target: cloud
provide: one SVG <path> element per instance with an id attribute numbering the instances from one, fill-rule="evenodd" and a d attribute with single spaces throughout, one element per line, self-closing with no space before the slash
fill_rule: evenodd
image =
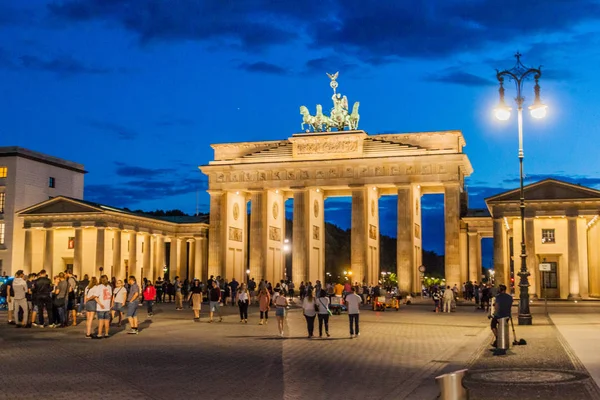
<path id="1" fill-rule="evenodd" d="M 452 84 L 475 87 L 494 85 L 495 83 L 492 81 L 464 71 L 460 71 L 453 69 L 447 69 L 443 71 L 426 76 L 424 80 L 428 81 Z"/>
<path id="2" fill-rule="evenodd" d="M 120 139 L 125 140 L 132 140 L 138 137 L 138 133 L 131 129 L 115 123 L 109 122 L 97 121 L 93 120 L 87 122 L 88 125 L 94 128 L 108 132 L 115 135 Z"/>
<path id="3" fill-rule="evenodd" d="M 336 71 L 342 71 L 347 72 L 355 69 L 359 66 L 357 64 L 346 62 L 341 62 L 340 55 L 335 56 L 314 58 L 309 60 L 305 63 L 305 67 L 308 73 L 323 73 L 328 72 L 332 73 Z"/>
<path id="4" fill-rule="evenodd" d="M 239 65 L 239 68 L 250 72 L 264 73 L 278 75 L 285 75 L 288 71 L 284 68 L 280 66 L 271 63 L 265 62 L 256 62 L 254 63 L 243 63 Z"/>
<path id="5" fill-rule="evenodd" d="M 172 174 L 177 170 L 169 168 L 147 168 L 127 165 L 122 163 L 116 163 L 117 165 L 116 172 L 117 176 L 131 178 L 150 178 L 165 175 Z"/>
<path id="6" fill-rule="evenodd" d="M 39 57 L 31 55 L 24 55 L 19 58 L 19 66 L 24 69 L 36 70 L 55 73 L 59 75 L 68 76 L 84 74 L 95 74 L 93 75 L 112 73 L 111 69 L 88 66 L 71 56 L 62 56 L 49 59 L 43 59 Z"/>

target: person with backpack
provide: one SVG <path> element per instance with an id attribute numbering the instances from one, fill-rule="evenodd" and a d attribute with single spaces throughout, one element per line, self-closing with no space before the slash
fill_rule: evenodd
<path id="1" fill-rule="evenodd" d="M 325 333 L 327 337 L 330 337 L 329 330 L 329 317 L 331 313 L 329 308 L 330 300 L 325 290 L 321 290 L 319 294 L 317 301 L 318 313 L 319 337 L 322 337 L 323 330 L 322 329 L 324 324 L 325 328 Z"/>

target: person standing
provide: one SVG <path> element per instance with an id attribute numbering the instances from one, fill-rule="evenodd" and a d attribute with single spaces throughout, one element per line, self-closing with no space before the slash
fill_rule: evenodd
<path id="1" fill-rule="evenodd" d="M 44 327 L 44 309 L 46 309 L 49 327 L 54 328 L 53 322 L 52 295 L 52 282 L 47 276 L 46 270 L 41 270 L 35 282 L 35 287 L 36 295 L 35 299 L 39 315 L 40 326 L 34 320 L 33 325 L 34 326 Z"/>
<path id="2" fill-rule="evenodd" d="M 246 286 L 243 282 L 239 287 L 235 296 L 238 304 L 240 316 L 240 323 L 247 323 L 248 315 L 248 308 L 250 299 L 250 295 L 248 289 L 247 291 Z"/>
<path id="3" fill-rule="evenodd" d="M 15 325 L 15 321 L 13 320 L 14 316 L 14 311 L 15 307 L 14 302 L 14 290 L 13 286 L 14 282 L 14 278 L 10 278 L 5 282 L 6 288 L 6 295 L 7 309 L 8 313 L 7 314 L 8 324 Z"/>
<path id="4" fill-rule="evenodd" d="M 156 296 L 156 290 L 151 280 L 148 280 L 145 288 L 143 293 L 143 297 L 147 307 L 148 318 L 153 316 L 153 306 Z"/>
<path id="5" fill-rule="evenodd" d="M 318 314 L 319 332 L 319 337 L 322 337 L 322 332 L 323 334 L 322 328 L 324 323 L 325 329 L 326 337 L 330 337 L 329 330 L 329 317 L 331 312 L 329 309 L 330 300 L 327 296 L 327 292 L 323 289 L 322 289 L 317 300 L 317 306 L 319 310 L 317 316 Z"/>
<path id="6" fill-rule="evenodd" d="M 64 272 L 60 272 L 55 282 L 54 299 L 54 306 L 56 306 L 58 314 L 58 322 L 61 327 L 66 327 L 67 323 L 66 306 L 68 294 L 68 284 L 66 280 Z"/>
<path id="7" fill-rule="evenodd" d="M 155 288 L 157 293 L 156 298 L 156 303 L 160 303 L 162 302 L 163 290 L 163 286 L 162 288 L 163 282 L 160 276 L 158 278 L 155 283 Z"/>
<path id="8" fill-rule="evenodd" d="M 139 302 L 140 292 L 139 285 L 137 284 L 135 276 L 131 275 L 128 282 L 130 286 L 129 291 L 127 297 L 127 315 L 131 329 L 127 334 L 139 334 L 138 326 L 138 322 L 137 311 Z"/>
<path id="9" fill-rule="evenodd" d="M 94 293 L 92 289 L 98 285 L 98 281 L 96 277 L 92 277 L 87 286 L 84 290 L 84 307 L 86 314 L 86 338 L 92 338 L 92 330 L 93 320 L 95 316 L 97 308 L 97 304 L 96 299 Z"/>
<path id="10" fill-rule="evenodd" d="M 231 297 L 231 305 L 234 306 L 236 302 L 238 289 L 240 286 L 240 285 L 234 277 L 230 283 L 229 282 Z"/>
<path id="11" fill-rule="evenodd" d="M 221 295 L 221 290 L 218 284 L 218 281 L 213 281 L 213 286 L 210 292 L 209 307 L 210 305 L 209 318 L 209 323 L 213 323 L 213 316 L 216 311 L 219 316 L 219 322 L 222 322 L 223 318 L 220 309 L 220 303 L 222 298 Z"/>
<path id="12" fill-rule="evenodd" d="M 269 307 L 271 299 L 269 294 L 266 288 L 262 288 L 258 295 L 258 299 L 260 315 L 260 320 L 259 325 L 268 324 L 268 317 Z"/>
<path id="13" fill-rule="evenodd" d="M 490 327 L 495 337 L 494 343 L 493 341 L 492 346 L 496 347 L 497 343 L 497 339 L 498 333 L 497 328 L 499 319 L 504 318 L 512 318 L 512 311 L 513 297 L 506 293 L 507 288 L 504 284 L 500 284 L 498 288 L 499 294 L 495 298 L 493 315 L 491 317 L 491 323 Z"/>
<path id="14" fill-rule="evenodd" d="M 76 306 L 77 301 L 76 299 L 77 285 L 78 285 L 76 280 L 71 269 L 67 269 L 65 272 L 65 279 L 67 283 L 68 287 L 68 292 L 66 304 L 65 321 L 65 326 L 69 326 L 69 316 L 72 320 L 72 326 L 76 326 L 77 307 Z"/>
<path id="15" fill-rule="evenodd" d="M 454 299 L 454 294 L 453 290 L 448 287 L 447 287 L 443 295 L 443 312 L 445 312 L 450 313 L 451 311 L 452 302 Z"/>
<path id="16" fill-rule="evenodd" d="M 111 319 L 115 319 L 115 314 L 118 313 L 118 327 L 120 327 L 122 323 L 123 316 L 123 312 L 125 305 L 127 297 L 127 291 L 124 286 L 122 280 L 117 280 L 115 289 L 113 291 L 113 305 L 111 311 Z"/>
<path id="17" fill-rule="evenodd" d="M 283 338 L 284 336 L 284 325 L 286 313 L 286 310 L 289 304 L 285 296 L 278 296 L 275 301 L 276 312 L 275 313 L 277 321 L 279 333 L 279 336 Z"/>
<path id="18" fill-rule="evenodd" d="M 107 275 L 102 275 L 100 278 L 99 284 L 92 289 L 92 298 L 96 300 L 97 309 L 96 307 L 98 322 L 98 328 L 97 335 L 92 338 L 96 339 L 109 338 L 109 328 L 110 312 L 112 304 L 112 288 L 109 284 L 109 280 Z"/>
<path id="19" fill-rule="evenodd" d="M 16 328 L 20 328 L 25 327 L 28 323 L 29 316 L 29 312 L 27 304 L 27 295 L 28 291 L 27 282 L 24 278 L 24 274 L 22 270 L 18 270 L 13 281 L 12 290 L 13 288 L 14 315 L 16 322 Z M 19 313 L 21 309 L 23 317 L 22 320 L 19 319 Z"/>
<path id="20" fill-rule="evenodd" d="M 303 307 L 303 313 L 306 320 L 307 326 L 308 337 L 309 339 L 313 338 L 314 328 L 314 324 L 316 316 L 317 310 L 317 306 L 313 294 L 312 290 L 307 292 L 306 296 L 303 300 L 302 309 Z"/>
<path id="21" fill-rule="evenodd" d="M 346 295 L 345 300 L 348 312 L 349 320 L 350 338 L 357 337 L 360 335 L 359 328 L 359 308 L 362 300 L 355 292 L 355 288 L 352 287 L 350 293 Z"/>
<path id="22" fill-rule="evenodd" d="M 190 293 L 192 305 L 192 307 L 194 314 L 194 321 L 199 323 L 200 319 L 200 315 L 201 307 L 203 296 L 202 288 L 198 279 L 194 279 L 194 280 L 190 289 Z"/>
<path id="23" fill-rule="evenodd" d="M 182 299 L 182 284 L 179 278 L 180 277 L 176 275 L 174 283 L 175 299 L 176 310 L 183 310 Z"/>

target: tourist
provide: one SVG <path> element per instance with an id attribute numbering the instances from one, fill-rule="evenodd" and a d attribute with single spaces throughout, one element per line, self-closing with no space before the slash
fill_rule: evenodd
<path id="1" fill-rule="evenodd" d="M 303 313 L 306 320 L 308 336 L 309 339 L 313 338 L 314 324 L 318 307 L 315 302 L 312 291 L 308 291 L 305 298 L 304 297 L 302 306 L 303 310 Z"/>
<path id="2" fill-rule="evenodd" d="M 123 312 L 127 297 L 127 291 L 124 286 L 122 280 L 116 280 L 116 286 L 113 292 L 113 305 L 111 311 L 111 319 L 115 319 L 115 314 L 118 313 L 118 322 L 117 326 L 119 327 L 121 326 L 124 312 Z"/>
<path id="3" fill-rule="evenodd" d="M 454 293 L 452 289 L 448 288 L 447 287 L 443 294 L 443 312 L 445 312 L 450 313 L 451 311 L 452 306 L 452 302 L 454 299 Z"/>
<path id="4" fill-rule="evenodd" d="M 65 326 L 69 325 L 68 321 L 70 316 L 72 320 L 72 326 L 76 326 L 76 319 L 77 309 L 76 305 L 77 301 L 76 296 L 78 284 L 75 278 L 71 269 L 67 269 L 65 272 L 65 279 L 67 283 L 68 287 L 68 292 L 66 304 L 65 321 Z"/>
<path id="5" fill-rule="evenodd" d="M 234 277 L 231 282 L 229 284 L 231 296 L 231 305 L 234 306 L 236 301 L 237 296 L 237 292 L 240 285 Z"/>
<path id="6" fill-rule="evenodd" d="M 230 291 L 231 289 L 227 280 L 225 278 L 224 280 L 221 288 L 222 294 L 222 301 L 225 306 L 228 304 L 228 300 L 231 296 L 229 295 L 231 295 Z M 231 304 L 233 307 L 233 300 Z"/>
<path id="7" fill-rule="evenodd" d="M 157 293 L 156 296 L 156 303 L 160 303 L 162 302 L 163 290 L 163 286 L 162 288 L 163 282 L 160 276 L 158 278 L 155 283 L 155 288 Z"/>
<path id="8" fill-rule="evenodd" d="M 275 313 L 277 321 L 279 333 L 279 336 L 283 338 L 284 336 L 284 323 L 286 313 L 286 309 L 289 305 L 288 301 L 285 296 L 278 296 L 274 303 L 276 308 Z M 266 315 L 268 319 L 268 314 L 266 314 Z"/>
<path id="9" fill-rule="evenodd" d="M 260 320 L 259 325 L 268 324 L 268 315 L 271 298 L 266 288 L 264 288 L 259 291 L 258 298 L 260 316 Z"/>
<path id="10" fill-rule="evenodd" d="M 18 270 L 15 275 L 12 286 L 13 292 L 14 313 L 14 317 L 16 321 L 16 328 L 20 328 L 24 327 L 28 324 L 29 314 L 29 310 L 27 304 L 27 295 L 28 291 L 27 282 L 24 278 L 24 274 L 22 270 Z M 22 319 L 19 318 L 20 310 L 22 310 Z"/>
<path id="11" fill-rule="evenodd" d="M 218 281 L 213 281 L 213 286 L 210 292 L 209 304 L 210 308 L 209 313 L 209 323 L 213 323 L 213 316 L 216 311 L 219 316 L 219 323 L 223 320 L 220 308 L 220 303 L 222 299 L 221 296 L 221 290 L 218 284 Z"/>
<path id="12" fill-rule="evenodd" d="M 131 275 L 129 278 L 128 282 L 130 286 L 129 291 L 127 297 L 127 315 L 129 322 L 131 330 L 127 334 L 137 334 L 139 333 L 137 313 L 138 303 L 139 305 L 140 290 L 136 280 L 135 276 Z"/>
<path id="13" fill-rule="evenodd" d="M 325 333 L 327 337 L 330 337 L 329 330 L 329 317 L 331 313 L 329 307 L 330 301 L 325 290 L 321 290 L 319 294 L 319 298 L 317 300 L 318 313 L 319 333 L 319 337 L 322 337 L 323 330 L 322 329 L 324 324 L 325 327 Z"/>
<path id="14" fill-rule="evenodd" d="M 345 299 L 346 305 L 348 312 L 349 320 L 350 338 L 357 337 L 360 335 L 359 328 L 359 309 L 362 299 L 355 293 L 355 289 L 351 287 L 351 293 L 347 294 Z"/>
<path id="15" fill-rule="evenodd" d="M 168 279 L 169 278 L 165 278 L 162 285 L 162 290 L 163 296 L 161 300 L 162 302 L 166 302 L 167 296 L 169 296 L 169 303 L 171 300 L 170 287 L 171 285 Z"/>
<path id="16" fill-rule="evenodd" d="M 47 276 L 46 270 L 41 270 L 35 282 L 35 291 L 36 295 L 35 298 L 39 315 L 39 326 L 34 320 L 33 326 L 44 327 L 44 309 L 46 310 L 48 321 L 48 326 L 52 328 L 54 327 L 53 322 L 54 321 L 52 295 L 52 282 Z"/>
<path id="17" fill-rule="evenodd" d="M 294 282 L 290 280 L 288 283 L 288 294 L 290 299 L 294 299 L 293 298 L 295 294 L 295 286 Z"/>
<path id="18" fill-rule="evenodd" d="M 190 295 L 192 304 L 192 308 L 194 313 L 194 322 L 199 322 L 200 318 L 201 304 L 202 304 L 203 296 L 202 288 L 198 279 L 194 279 L 190 291 Z"/>
<path id="19" fill-rule="evenodd" d="M 64 273 L 60 272 L 58 276 L 55 278 L 54 299 L 54 305 L 58 313 L 58 322 L 61 327 L 66 327 L 67 321 L 67 317 L 65 314 L 66 310 L 66 306 L 68 294 L 68 284 Z"/>
<path id="20" fill-rule="evenodd" d="M 79 314 L 83 315 L 85 304 L 85 300 L 84 296 L 85 290 L 89 284 L 90 280 L 88 274 L 85 274 L 83 279 L 78 282 L 77 289 L 77 295 L 79 303 L 78 308 L 78 310 L 77 308 Z"/>
<path id="21" fill-rule="evenodd" d="M 491 318 L 491 323 L 490 327 L 495 337 L 494 343 L 493 341 L 492 346 L 496 347 L 498 334 L 497 329 L 499 319 L 509 317 L 507 318 L 512 318 L 511 313 L 511 309 L 513 302 L 513 297 L 506 293 L 507 288 L 504 284 L 500 284 L 498 289 L 499 293 L 495 298 L 494 308 L 494 312 Z"/>
<path id="22" fill-rule="evenodd" d="M 36 320 L 37 316 L 37 310 L 35 286 L 35 281 L 37 278 L 37 274 L 33 273 L 28 275 L 27 283 L 28 289 L 27 300 L 28 308 L 30 311 L 30 315 L 27 327 L 31 327 Z"/>
<path id="23" fill-rule="evenodd" d="M 182 284 L 179 278 L 180 277 L 176 275 L 174 283 L 175 299 L 176 310 L 183 310 L 182 299 L 183 301 L 182 292 Z"/>
<path id="24" fill-rule="evenodd" d="M 440 294 L 437 288 L 435 287 L 434 287 L 429 291 L 431 291 L 431 295 L 434 302 L 434 309 L 433 311 L 437 313 L 440 312 Z"/>
<path id="25" fill-rule="evenodd" d="M 6 292 L 1 295 L 6 297 L 7 307 L 7 314 L 8 324 L 15 325 L 15 321 L 13 320 L 14 316 L 14 291 L 13 286 L 14 278 L 9 278 L 5 283 L 4 287 L 5 287 Z"/>
<path id="26" fill-rule="evenodd" d="M 256 287 L 256 283 L 253 277 L 248 283 L 248 289 L 250 293 L 251 298 L 250 301 L 251 304 L 257 301 Z"/>
<path id="27" fill-rule="evenodd" d="M 143 294 L 144 301 L 146 302 L 147 308 L 148 317 L 152 317 L 153 315 L 153 306 L 156 296 L 156 290 L 151 280 L 148 280 L 145 288 Z"/>
<path id="28" fill-rule="evenodd" d="M 92 289 L 98 285 L 98 281 L 96 277 L 92 277 L 87 286 L 84 290 L 84 308 L 86 312 L 86 338 L 92 338 L 92 326 L 94 317 L 97 309 L 97 305 L 96 298 Z"/>
<path id="29" fill-rule="evenodd" d="M 240 316 L 240 323 L 247 323 L 248 315 L 248 310 L 250 298 L 250 294 L 243 282 L 239 287 L 235 296 L 238 304 Z"/>
<path id="30" fill-rule="evenodd" d="M 108 277 L 106 275 L 102 275 L 99 280 L 99 284 L 92 289 L 92 295 L 90 297 L 95 299 L 97 307 L 96 310 L 98 321 L 97 335 L 92 338 L 96 339 L 109 338 L 109 327 L 110 313 L 112 302 L 112 289 L 109 283 Z"/>

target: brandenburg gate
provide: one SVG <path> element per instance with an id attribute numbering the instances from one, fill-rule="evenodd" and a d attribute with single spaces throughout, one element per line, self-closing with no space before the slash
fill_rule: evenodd
<path id="1" fill-rule="evenodd" d="M 445 227 L 445 266 L 447 285 L 458 285 L 467 280 L 466 241 L 461 233 L 461 200 L 465 177 L 472 173 L 471 163 L 463 150 L 465 143 L 461 131 L 384 134 L 370 134 L 358 129 L 358 101 L 349 112 L 347 98 L 337 93 L 337 73 L 331 77 L 333 107 L 329 116 L 323 115 L 321 106 L 317 104 L 315 116 L 309 115 L 307 107 L 300 107 L 304 131 L 282 140 L 272 141 L 214 144 L 214 160 L 199 168 L 209 179 L 210 211 L 208 274 L 228 278 L 245 279 L 247 264 L 252 278 L 277 282 L 284 277 L 285 201 L 293 197 L 292 279 L 297 285 L 302 281 L 324 280 L 325 250 L 324 201 L 328 197 L 352 196 L 351 265 L 354 281 L 376 284 L 379 279 L 379 197 L 383 195 L 398 195 L 397 242 L 397 267 L 400 290 L 404 292 L 418 292 L 420 288 L 419 268 L 422 256 L 421 196 L 425 194 L 444 193 Z M 248 201 L 250 205 L 251 224 L 247 224 Z"/>

